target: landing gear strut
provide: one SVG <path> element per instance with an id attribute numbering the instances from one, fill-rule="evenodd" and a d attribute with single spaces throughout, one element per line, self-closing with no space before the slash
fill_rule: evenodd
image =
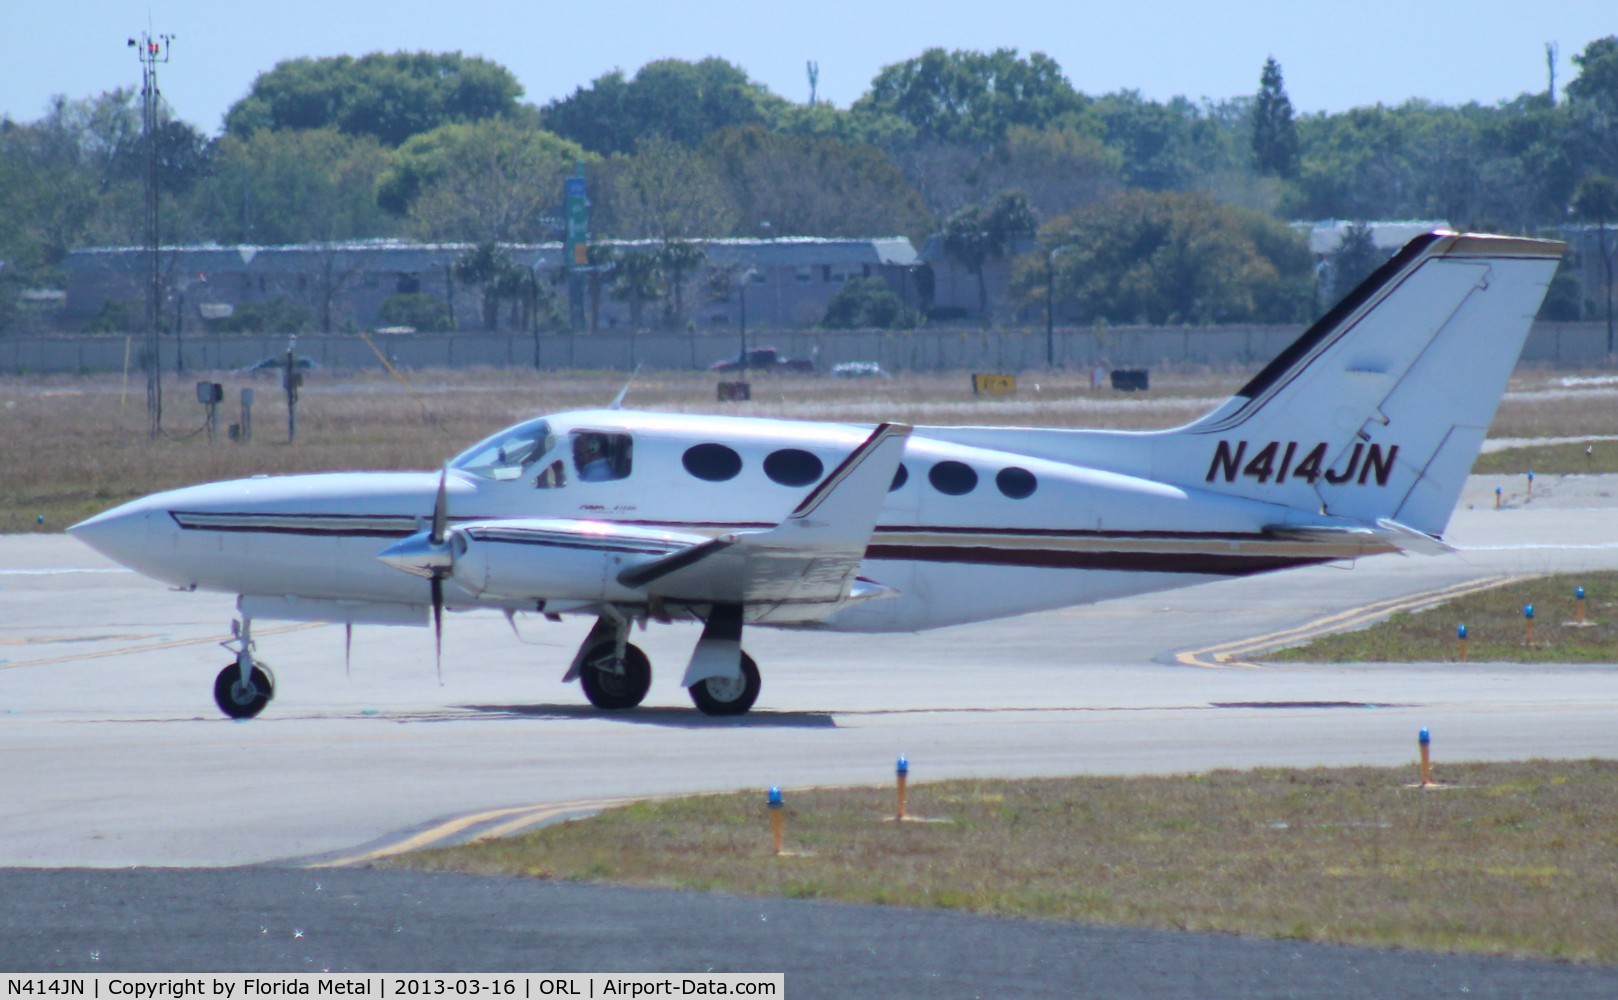
<path id="1" fill-rule="evenodd" d="M 254 661 L 249 619 L 244 614 L 239 621 L 233 622 L 234 639 L 221 644 L 228 649 L 235 645 L 236 659 L 224 667 L 217 676 L 214 686 L 215 702 L 224 714 L 233 719 L 245 719 L 257 716 L 274 696 L 274 680 L 265 665 Z"/>

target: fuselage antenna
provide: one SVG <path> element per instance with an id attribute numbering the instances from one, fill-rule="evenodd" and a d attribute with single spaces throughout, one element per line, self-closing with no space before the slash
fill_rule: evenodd
<path id="1" fill-rule="evenodd" d="M 637 364 L 623 388 L 617 394 L 608 408 L 611 410 L 619 410 L 632 385 L 635 378 L 640 371 L 641 365 Z"/>

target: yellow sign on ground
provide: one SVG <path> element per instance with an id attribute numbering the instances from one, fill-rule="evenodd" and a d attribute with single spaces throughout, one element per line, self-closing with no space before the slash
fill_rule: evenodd
<path id="1" fill-rule="evenodd" d="M 972 381 L 974 394 L 1002 394 L 1013 393 L 1017 391 L 1016 379 L 1015 375 L 997 374 L 973 374 Z"/>

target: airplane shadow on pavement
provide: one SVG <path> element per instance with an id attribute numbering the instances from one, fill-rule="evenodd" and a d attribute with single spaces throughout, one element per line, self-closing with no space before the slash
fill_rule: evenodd
<path id="1" fill-rule="evenodd" d="M 533 704 L 529 705 L 464 705 L 459 707 L 464 710 L 500 716 L 529 718 L 595 720 L 690 729 L 723 728 L 793 728 L 808 729 L 837 728 L 832 713 L 755 710 L 739 716 L 707 716 L 690 708 L 662 707 L 645 707 L 621 711 L 604 712 L 589 705 Z"/>

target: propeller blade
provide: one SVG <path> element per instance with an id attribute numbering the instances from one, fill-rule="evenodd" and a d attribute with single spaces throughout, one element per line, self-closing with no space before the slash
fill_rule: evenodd
<path id="1" fill-rule="evenodd" d="M 448 465 L 442 469 L 433 511 L 430 539 L 434 546 L 442 545 L 446 538 L 447 526 L 447 479 Z"/>
<path id="2" fill-rule="evenodd" d="M 442 578 L 435 574 L 430 580 L 433 620 L 435 635 L 435 666 L 438 682 L 442 687 L 442 653 L 443 615 L 444 607 Z"/>

